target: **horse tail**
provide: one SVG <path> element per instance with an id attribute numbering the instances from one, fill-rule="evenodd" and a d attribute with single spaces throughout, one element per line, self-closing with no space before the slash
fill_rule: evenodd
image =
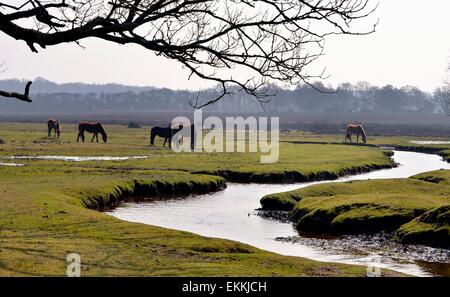
<path id="1" fill-rule="evenodd" d="M 361 124 L 360 126 L 362 138 L 364 143 L 366 143 L 367 139 L 367 136 L 365 130 Z"/>
<path id="2" fill-rule="evenodd" d="M 79 142 L 79 141 L 81 137 L 84 143 L 83 135 L 84 131 L 83 130 L 83 124 L 81 123 L 79 123 L 78 128 L 77 142 Z"/>
<path id="3" fill-rule="evenodd" d="M 155 131 L 155 127 L 152 127 L 150 131 L 150 146 L 152 146 L 153 145 L 154 147 L 154 142 L 155 136 L 156 138 Z"/>
<path id="4" fill-rule="evenodd" d="M 347 125 L 346 129 L 345 142 L 347 142 L 347 140 L 351 140 L 351 125 Z"/>

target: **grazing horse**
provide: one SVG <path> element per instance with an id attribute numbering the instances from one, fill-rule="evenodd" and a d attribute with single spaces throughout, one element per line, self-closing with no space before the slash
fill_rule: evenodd
<path id="1" fill-rule="evenodd" d="M 164 138 L 164 142 L 163 146 L 165 146 L 166 142 L 169 141 L 169 147 L 171 147 L 171 142 L 174 135 L 178 132 L 183 129 L 183 125 L 178 125 L 180 126 L 176 129 L 172 129 L 170 124 L 168 127 L 152 127 L 150 135 L 150 146 L 154 146 L 154 141 L 156 136 L 158 136 Z"/>
<path id="2" fill-rule="evenodd" d="M 91 142 L 93 142 L 95 138 L 98 143 L 98 134 L 100 133 L 102 136 L 103 141 L 106 143 L 107 141 L 107 135 L 100 122 L 95 123 L 83 122 L 79 124 L 78 128 L 79 134 L 78 132 L 77 142 L 79 142 L 80 137 L 84 143 L 85 139 L 84 133 L 85 131 L 91 133 L 93 133 L 93 136 Z"/>
<path id="3" fill-rule="evenodd" d="M 359 136 L 361 136 L 364 143 L 366 143 L 366 133 L 362 125 L 356 125 L 350 124 L 347 126 L 346 133 L 345 141 L 346 143 L 348 139 L 351 143 L 352 141 L 352 134 L 356 134 L 357 136 L 357 142 L 359 142 Z"/>
<path id="4" fill-rule="evenodd" d="M 58 121 L 60 120 L 49 119 L 47 123 L 48 125 L 48 137 L 51 137 L 51 133 L 53 129 L 54 131 L 54 137 L 59 139 L 62 128 L 62 124 Z"/>

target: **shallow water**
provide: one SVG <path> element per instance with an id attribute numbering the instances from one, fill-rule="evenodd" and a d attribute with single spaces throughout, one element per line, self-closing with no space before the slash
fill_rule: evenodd
<path id="1" fill-rule="evenodd" d="M 4 159 L 17 160 L 15 159 L 24 160 L 50 160 L 69 161 L 73 162 L 92 161 L 120 161 L 134 159 L 145 159 L 149 156 L 11 156 L 9 157 L 1 157 Z"/>
<path id="2" fill-rule="evenodd" d="M 434 145 L 432 144 L 436 145 L 445 144 L 450 144 L 450 141 L 410 141 L 410 143 L 424 145 Z"/>
<path id="3" fill-rule="evenodd" d="M 14 163 L 10 163 L 0 162 L 0 166 L 7 166 L 18 167 L 25 166 L 25 164 Z"/>
<path id="4" fill-rule="evenodd" d="M 422 263 L 424 259 L 413 255 L 422 255 L 420 248 L 424 248 L 431 255 L 439 252 L 442 257 L 437 260 L 448 262 L 450 251 L 420 247 L 409 254 L 407 249 L 401 253 L 402 257 L 396 256 L 395 252 L 387 253 L 391 246 L 380 243 L 378 248 L 367 249 L 362 238 L 356 238 L 360 245 L 355 244 L 353 249 L 342 249 L 342 240 L 346 238 L 324 239 L 321 243 L 300 236 L 291 223 L 283 221 L 265 218 L 258 215 L 259 201 L 265 194 L 287 191 L 305 187 L 314 184 L 326 183 L 331 181 L 315 182 L 285 185 L 281 184 L 245 184 L 229 183 L 225 190 L 214 193 L 167 200 L 155 200 L 139 203 L 126 203 L 108 213 L 123 220 L 187 231 L 206 236 L 229 239 L 249 244 L 262 249 L 285 255 L 298 256 L 320 261 L 334 262 L 365 265 L 369 264 L 419 276 L 427 276 L 436 274 L 440 271 L 448 271 L 447 264 L 434 264 Z M 443 161 L 439 156 L 420 153 L 395 151 L 393 158 L 400 166 L 396 168 L 376 171 L 369 173 L 341 178 L 337 181 L 395 178 L 405 178 L 423 172 L 440 169 L 450 169 L 450 164 Z M 368 246 L 373 246 L 373 240 L 366 240 Z M 374 258 L 374 253 L 382 256 Z M 426 262 L 431 262 L 436 260 L 431 258 Z M 347 242 L 352 238 L 347 238 Z M 374 264 L 374 259 L 378 259 Z"/>

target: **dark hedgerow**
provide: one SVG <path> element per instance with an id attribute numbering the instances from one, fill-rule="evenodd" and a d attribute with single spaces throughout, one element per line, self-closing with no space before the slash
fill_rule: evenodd
<path id="1" fill-rule="evenodd" d="M 132 121 L 133 122 L 129 122 L 128 127 L 129 128 L 141 128 L 141 125 L 139 123 Z"/>

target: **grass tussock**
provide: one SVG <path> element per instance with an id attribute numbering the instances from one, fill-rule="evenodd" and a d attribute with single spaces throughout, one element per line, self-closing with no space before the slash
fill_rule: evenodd
<path id="1" fill-rule="evenodd" d="M 449 219 L 450 195 L 450 170 L 440 170 L 422 174 L 406 179 L 356 181 L 341 183 L 333 183 L 317 185 L 293 191 L 269 195 L 262 198 L 261 203 L 264 209 L 289 210 L 298 230 L 304 232 L 343 234 L 366 233 L 385 231 L 396 231 L 400 240 L 406 243 L 416 243 L 448 247 L 450 223 Z"/>

